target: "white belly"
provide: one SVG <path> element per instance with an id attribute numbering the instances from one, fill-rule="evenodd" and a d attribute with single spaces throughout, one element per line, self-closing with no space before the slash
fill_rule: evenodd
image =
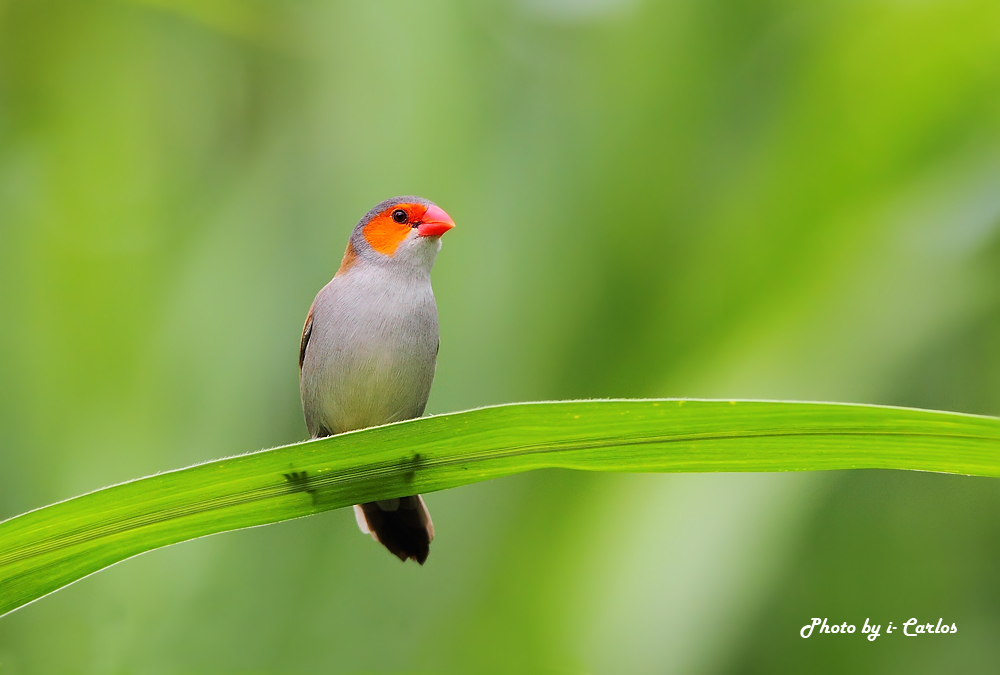
<path id="1" fill-rule="evenodd" d="M 399 278 L 376 270 L 336 277 L 318 294 L 313 309 L 313 326 L 302 367 L 301 390 L 307 425 L 312 436 L 348 431 L 420 416 L 425 408 L 434 374 L 438 344 L 437 312 L 429 279 Z"/>

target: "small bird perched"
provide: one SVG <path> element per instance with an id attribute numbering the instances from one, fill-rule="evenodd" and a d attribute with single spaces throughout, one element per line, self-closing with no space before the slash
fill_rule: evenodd
<path id="1" fill-rule="evenodd" d="M 341 265 L 332 280 L 319 291 L 308 313 L 300 342 L 300 391 L 306 424 L 312 439 L 422 416 L 434 376 L 439 343 L 437 310 L 429 275 L 441 245 L 440 236 L 455 226 L 448 214 L 430 201 L 413 195 L 384 200 L 363 216 L 351 234 Z M 358 526 L 403 561 L 411 558 L 423 565 L 435 530 L 421 495 L 355 505 Z"/>

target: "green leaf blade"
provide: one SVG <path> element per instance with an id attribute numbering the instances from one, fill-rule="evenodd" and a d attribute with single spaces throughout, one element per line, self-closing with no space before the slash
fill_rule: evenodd
<path id="1" fill-rule="evenodd" d="M 116 562 L 160 547 L 220 532 L 282 521 L 366 501 L 430 492 L 540 468 L 641 472 L 788 471 L 876 468 L 921 470 L 1000 477 L 1000 418 L 864 405 L 754 401 L 620 400 L 513 404 L 413 420 L 206 463 L 113 486 L 0 522 L 0 616 Z"/>

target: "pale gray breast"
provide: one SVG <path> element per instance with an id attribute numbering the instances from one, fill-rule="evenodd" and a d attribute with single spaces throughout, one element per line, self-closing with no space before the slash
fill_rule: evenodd
<path id="1" fill-rule="evenodd" d="M 307 425 L 312 436 L 326 432 L 337 433 L 420 416 L 425 408 L 434 374 L 438 344 L 438 320 L 429 275 L 400 275 L 384 267 L 358 267 L 334 279 L 317 294 L 313 309 L 313 325 L 304 356 L 300 385 Z"/>

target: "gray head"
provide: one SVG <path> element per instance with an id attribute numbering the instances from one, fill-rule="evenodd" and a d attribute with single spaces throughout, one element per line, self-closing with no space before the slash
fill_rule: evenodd
<path id="1" fill-rule="evenodd" d="M 359 258 L 372 263 L 384 265 L 395 265 L 402 264 L 429 272 L 440 246 L 440 236 L 455 226 L 447 213 L 431 201 L 415 196 L 402 196 L 385 200 L 366 213 L 353 230 L 341 270 L 346 271 Z"/>

